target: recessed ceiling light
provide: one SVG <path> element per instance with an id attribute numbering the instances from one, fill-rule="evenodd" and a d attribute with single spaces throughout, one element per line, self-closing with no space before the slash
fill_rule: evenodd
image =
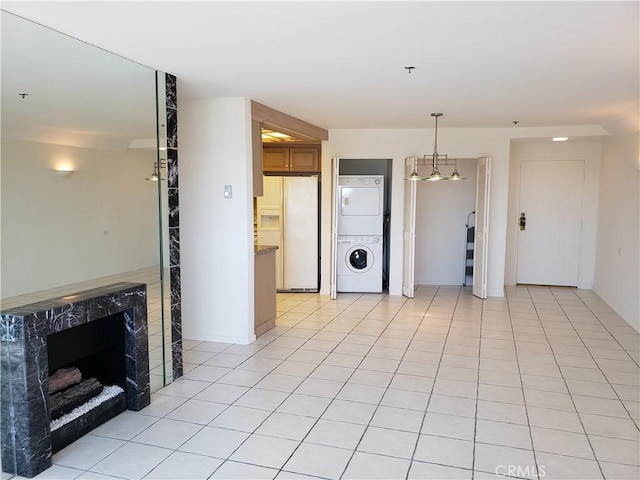
<path id="1" fill-rule="evenodd" d="M 554 137 L 553 136 L 552 141 L 557 142 L 563 142 L 568 140 L 568 137 Z"/>

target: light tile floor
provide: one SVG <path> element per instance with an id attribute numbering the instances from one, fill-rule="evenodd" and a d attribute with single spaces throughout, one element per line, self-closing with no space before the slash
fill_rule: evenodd
<path id="1" fill-rule="evenodd" d="M 185 376 L 155 393 L 151 405 L 140 412 L 125 412 L 54 456 L 54 466 L 38 478 L 203 479 L 207 478 L 446 479 L 493 479 L 507 476 L 538 479 L 640 479 L 640 336 L 592 292 L 565 288 L 507 287 L 507 298 L 480 300 L 461 287 L 419 287 L 415 299 L 377 294 L 342 294 L 335 302 L 317 294 L 278 294 L 278 326 L 258 338 L 255 344 L 245 346 L 184 341 Z"/>

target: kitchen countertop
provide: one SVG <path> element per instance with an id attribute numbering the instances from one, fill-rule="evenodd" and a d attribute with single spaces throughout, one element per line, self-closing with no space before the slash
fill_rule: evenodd
<path id="1" fill-rule="evenodd" d="M 278 246 L 264 245 L 254 245 L 254 253 L 255 255 L 259 255 L 273 251 L 277 250 L 279 248 Z"/>

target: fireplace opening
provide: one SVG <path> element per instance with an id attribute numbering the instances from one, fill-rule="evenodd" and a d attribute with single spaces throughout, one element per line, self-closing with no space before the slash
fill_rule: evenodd
<path id="1" fill-rule="evenodd" d="M 47 339 L 47 347 L 50 378 L 62 369 L 66 369 L 71 380 L 63 385 L 57 393 L 50 392 L 49 402 L 52 425 L 52 453 L 57 452 L 80 437 L 126 409 L 126 400 L 124 392 L 126 385 L 126 339 L 124 311 L 49 335 Z M 59 401 L 60 394 L 65 397 L 63 401 Z"/>
<path id="2" fill-rule="evenodd" d="M 47 336 L 48 349 L 49 375 L 61 368 L 77 367 L 82 373 L 83 379 L 94 377 L 104 385 L 117 385 L 124 388 L 126 380 L 125 365 L 125 347 L 124 314 L 122 312 L 96 320 Z"/>

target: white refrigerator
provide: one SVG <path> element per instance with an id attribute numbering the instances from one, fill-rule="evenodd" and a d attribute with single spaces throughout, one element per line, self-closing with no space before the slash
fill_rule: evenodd
<path id="1" fill-rule="evenodd" d="M 275 245 L 279 247 L 276 253 L 276 288 L 280 291 L 304 291 L 313 292 L 318 290 L 318 175 L 311 176 L 265 176 L 263 197 L 257 197 L 257 242 L 261 245 Z"/>

